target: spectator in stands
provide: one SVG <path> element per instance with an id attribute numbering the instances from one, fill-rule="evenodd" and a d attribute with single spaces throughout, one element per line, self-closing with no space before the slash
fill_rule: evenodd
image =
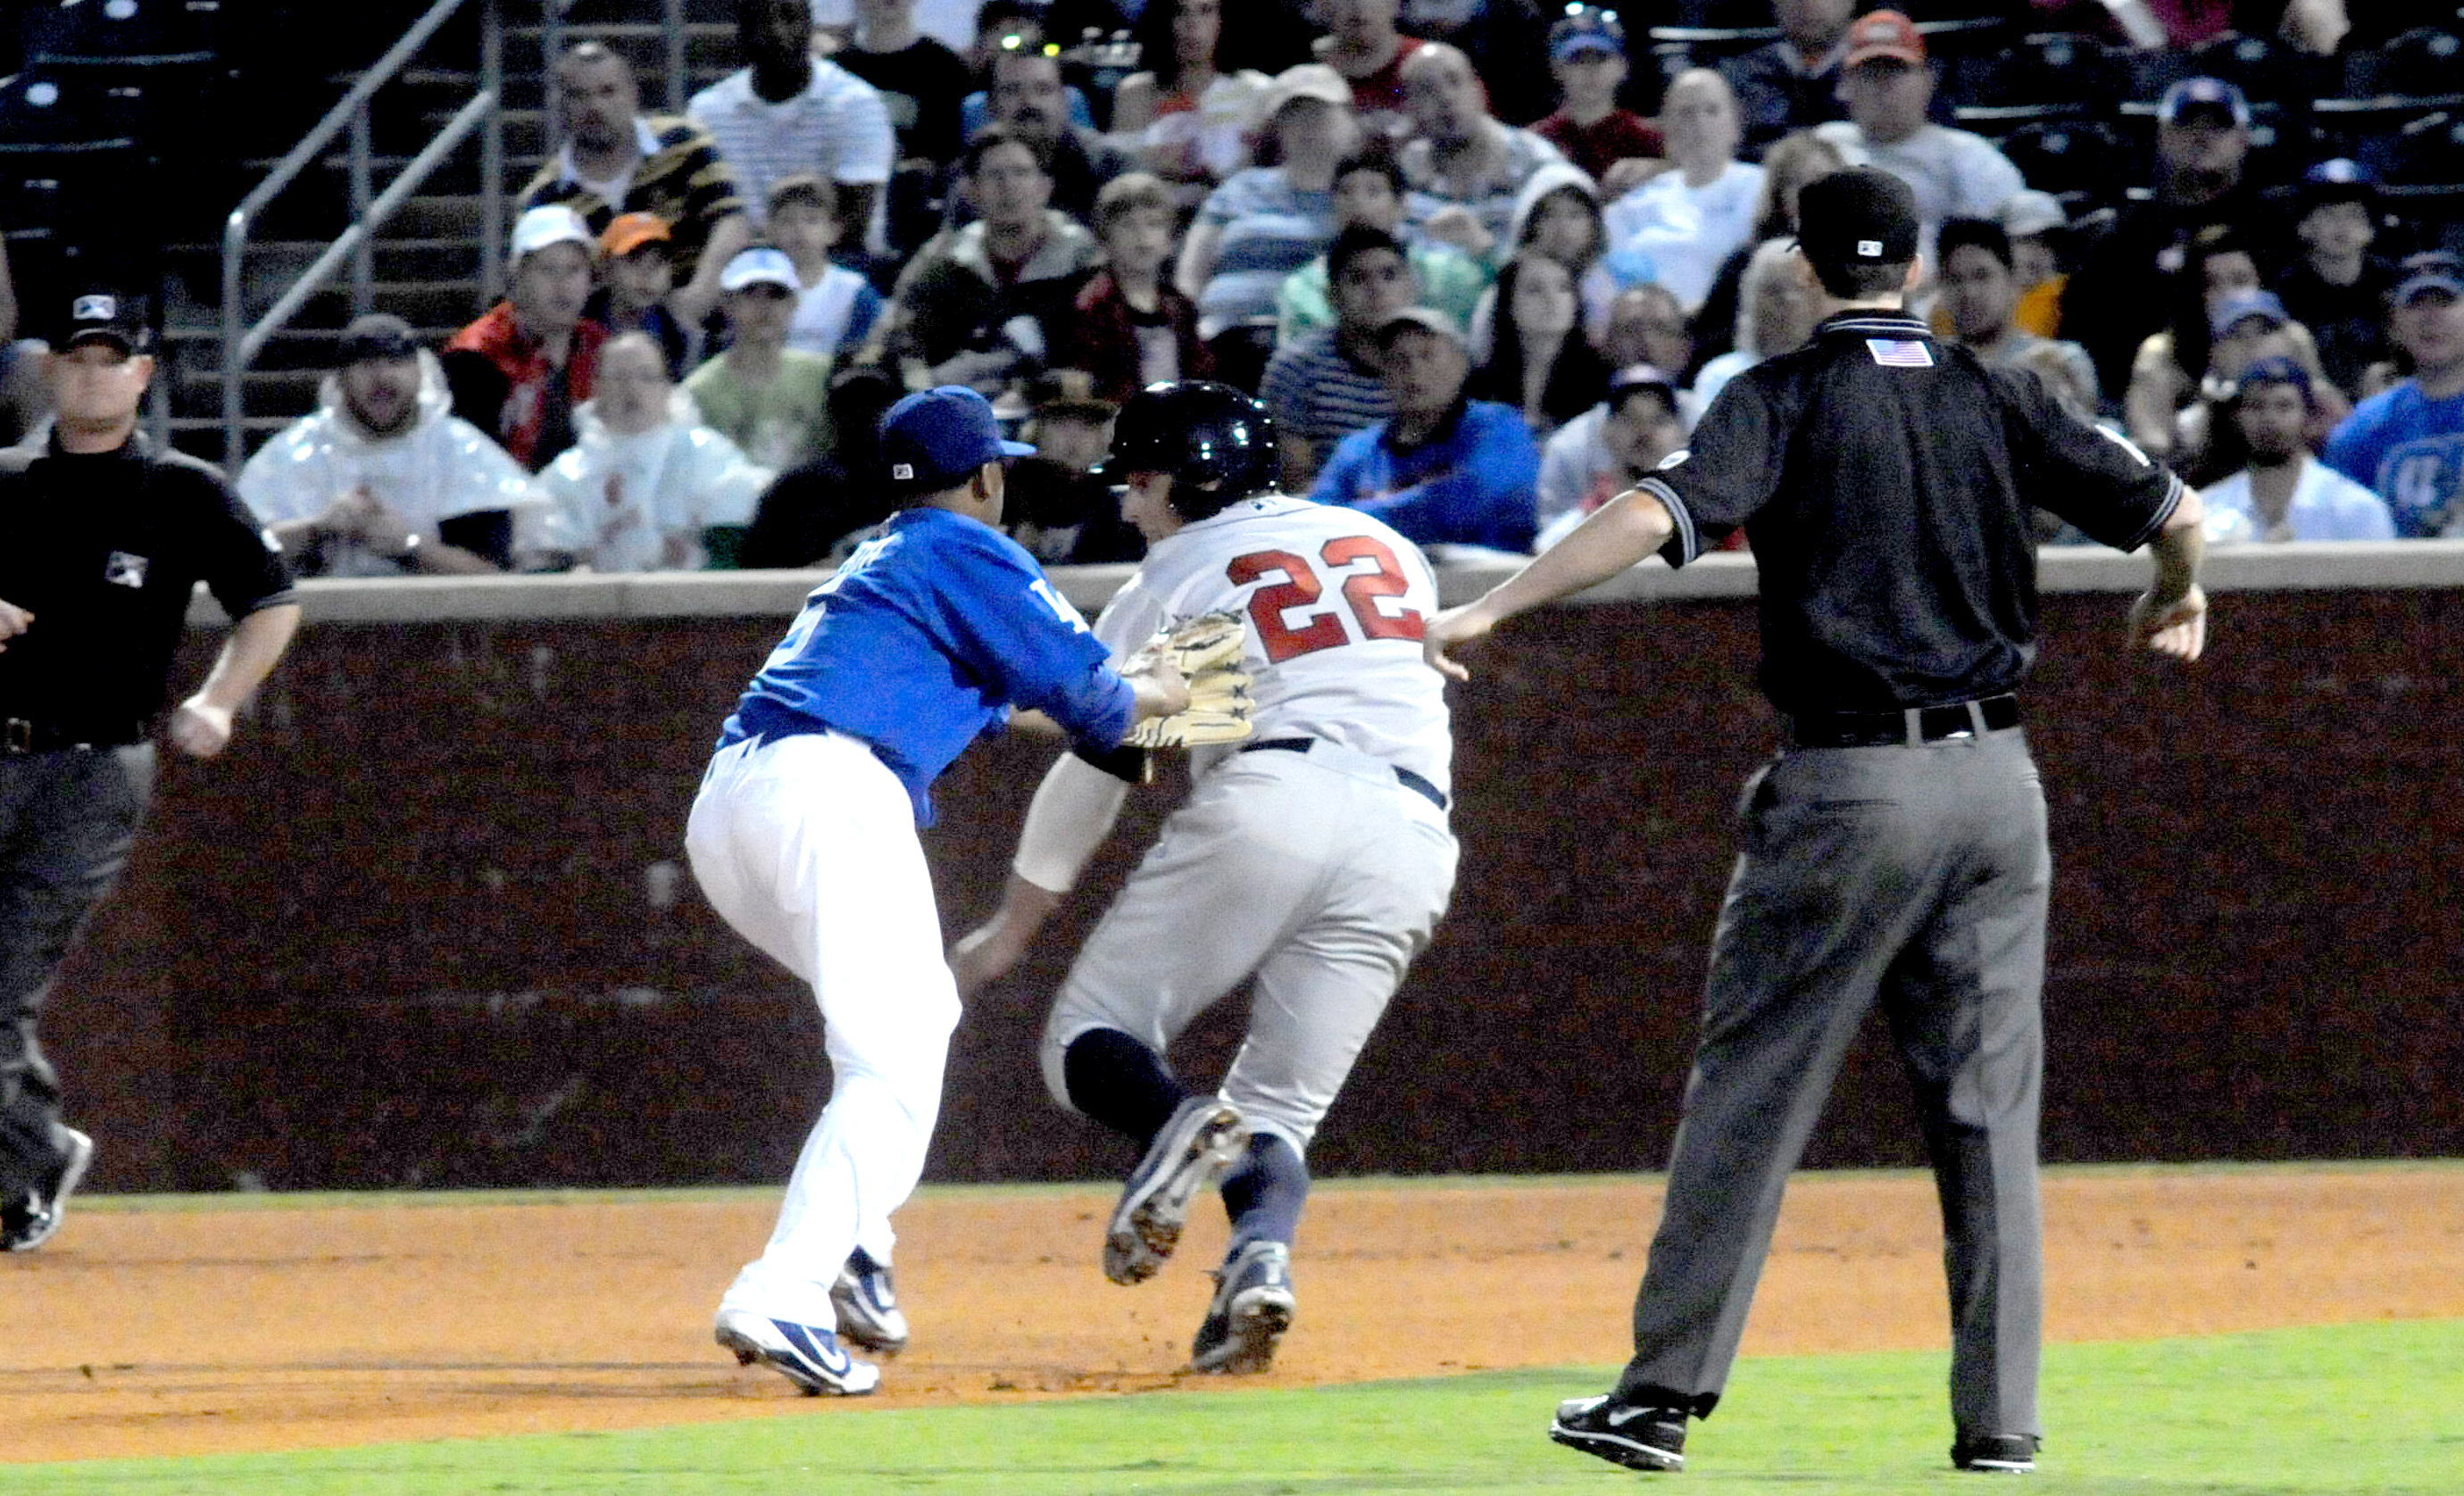
<path id="1" fill-rule="evenodd" d="M 834 439 L 827 400 L 832 359 L 788 346 L 788 334 L 803 289 L 792 263 L 781 251 L 764 246 L 742 251 L 726 266 L 721 282 L 730 340 L 724 351 L 690 375 L 683 385 L 708 426 L 729 438 L 752 462 L 776 473 L 829 451 Z"/>
<path id="2" fill-rule="evenodd" d="M 1675 367 L 1645 359 L 1682 377 L 1692 375 L 1700 363 L 1731 350 L 1737 323 L 1743 279 L 1756 247 L 1774 238 L 1794 237 L 1798 197 L 1805 184 L 1846 165 L 1840 151 L 1809 130 L 1800 130 L 1771 144 L 1762 157 L 1763 181 L 1756 199 L 1754 226 L 1746 242 L 1727 256 L 1699 307 L 1692 311 L 1694 363 Z"/>
<path id="3" fill-rule="evenodd" d="M 832 60 L 871 86 L 880 97 L 895 136 L 899 164 L 946 167 L 957 159 L 961 147 L 960 102 L 975 86 L 968 66 L 952 46 L 918 30 L 915 19 L 916 0 L 853 0 L 853 25 Z"/>
<path id="4" fill-rule="evenodd" d="M 2159 460 L 2171 456 L 2177 442 L 2176 413 L 2196 397 L 2207 373 L 2217 316 L 2233 297 L 2261 289 L 2262 278 L 2249 240 L 2224 225 L 2201 229 L 2187 248 L 2181 268 L 2164 279 L 2158 297 L 2143 287 L 2138 294 L 2169 309 L 2168 325 L 2144 340 L 2133 361 L 2123 401 L 2129 436 Z M 2274 303 L 2278 323 L 2285 320 L 2279 301 Z"/>
<path id="5" fill-rule="evenodd" d="M 1361 135 L 1351 111 L 1351 88 L 1324 64 L 1301 64 L 1278 75 L 1263 104 L 1259 165 L 1237 172 L 1206 198 L 1190 225 L 1175 272 L 1176 285 L 1199 306 L 1200 335 L 1216 345 L 1217 363 L 1228 382 L 1246 386 L 1263 362 L 1263 329 L 1275 316 L 1275 298 L 1285 278 L 1309 262 L 1334 236 L 1336 229 L 1332 189 L 1335 166 L 1357 148 Z"/>
<path id="6" fill-rule="evenodd" d="M 1403 178 L 1391 151 L 1380 144 L 1344 159 L 1337 166 L 1331 196 L 1338 229 L 1361 227 L 1399 236 L 1403 226 Z M 1433 307 L 1467 328 L 1490 285 L 1490 271 L 1457 248 L 1423 237 L 1401 239 L 1420 305 Z M 1323 254 L 1287 277 L 1277 295 L 1277 347 L 1287 346 L 1309 333 L 1331 325 L 1336 319 L 1330 297 L 1329 258 Z"/>
<path id="7" fill-rule="evenodd" d="M 1474 254 L 1500 260 L 1511 253 L 1508 226 L 1523 184 L 1542 164 L 1564 160 L 1555 147 L 1529 130 L 1507 125 L 1492 118 L 1468 57 L 1449 44 L 1430 42 L 1414 51 L 1402 67 L 1405 105 L 1416 131 L 1397 157 L 1407 185 L 1407 218 L 1422 231 L 1442 237 Z"/>
<path id="8" fill-rule="evenodd" d="M 18 303 L 9 263 L 9 252 L 5 238 L 0 238 L 0 447 L 14 445 L 38 427 L 49 411 L 49 399 L 42 375 L 41 353 L 47 350 L 39 340 L 17 340 Z"/>
<path id="9" fill-rule="evenodd" d="M 1328 253 L 1334 322 L 1278 349 L 1265 370 L 1260 398 L 1277 424 L 1287 492 L 1307 492 L 1326 455 L 1342 440 L 1394 412 L 1376 336 L 1392 318 L 1414 303 L 1419 293 L 1402 245 L 1390 232 L 1355 226 L 1340 232 Z"/>
<path id="10" fill-rule="evenodd" d="M 1704 304 L 1726 259 L 1750 242 L 1765 168 L 1736 159 L 1740 126 L 1735 99 L 1719 73 L 1692 68 L 1670 82 L 1661 118 L 1672 167 L 1608 205 L 1605 213 L 1613 270 L 1623 279 L 1652 279 L 1668 286 L 1690 312 Z"/>
<path id="11" fill-rule="evenodd" d="M 788 347 L 835 359 L 864 347 L 876 326 L 886 303 L 865 275 L 835 262 L 831 254 L 843 238 L 844 205 L 852 199 L 839 186 L 810 173 L 784 177 L 772 187 L 766 207 L 770 238 L 793 265 L 801 289 L 788 334 Z"/>
<path id="12" fill-rule="evenodd" d="M 1573 274 L 1560 259 L 1529 248 L 1506 264 L 1496 285 L 1496 319 L 1491 351 L 1471 377 L 1466 388 L 1474 399 L 1496 402 L 1520 412 L 1536 436 L 1545 436 L 1600 401 L 1612 370 L 1585 336 L 1580 325 L 1580 305 Z"/>
<path id="13" fill-rule="evenodd" d="M 292 424 L 249 459 L 236 484 L 239 495 L 300 576 L 389 577 L 416 574 L 480 574 L 502 571 L 510 564 L 516 515 L 541 501 L 529 474 L 483 430 L 452 414 L 436 360 L 419 347 L 409 324 L 389 314 L 368 314 L 348 324 L 339 344 L 337 368 L 321 381 L 319 409 Z"/>
<path id="14" fill-rule="evenodd" d="M 2434 253 L 2408 257 L 2394 296 L 2389 333 L 2412 365 L 2412 375 L 2362 402 L 2333 434 L 2324 451 L 2327 465 L 2377 493 L 2391 508 L 2398 534 L 2408 537 L 2455 535 L 2464 523 L 2464 266 L 2453 255 Z"/>
<path id="15" fill-rule="evenodd" d="M 1177 218 L 1170 188 L 1154 174 L 1133 171 L 1108 184 L 1098 197 L 1094 228 L 1107 260 L 1076 296 L 1071 311 L 1052 330 L 1052 366 L 1087 372 L 1094 398 L 1117 404 L 1153 382 L 1213 377 L 1212 355 L 1198 335 L 1196 305 L 1163 279 L 1163 267 L 1173 253 Z"/>
<path id="16" fill-rule="evenodd" d="M 1695 340 L 1687 320 L 1673 293 L 1654 282 L 1622 289 L 1612 303 L 1608 325 L 1600 343 L 1604 357 L 1617 369 L 1642 363 L 1664 372 L 1676 385 L 1696 363 Z M 1679 413 L 1692 423 L 1680 386 Z"/>
<path id="17" fill-rule="evenodd" d="M 1315 16 L 1327 33 L 1314 43 L 1315 57 L 1345 79 L 1353 110 L 1366 130 L 1398 143 L 1413 131 L 1413 123 L 1406 110 L 1402 67 L 1425 44 L 1419 38 L 1402 34 L 1397 27 L 1400 0 L 1315 0 Z"/>
<path id="18" fill-rule="evenodd" d="M 767 205 L 777 185 L 790 176 L 816 175 L 838 186 L 846 197 L 846 222 L 869 225 L 895 160 L 895 137 L 885 102 L 870 85 L 834 61 L 811 54 L 812 29 L 806 0 L 736 0 L 737 41 L 747 65 L 693 96 L 686 114 L 715 142 L 757 233 L 767 227 Z"/>
<path id="19" fill-rule="evenodd" d="M 1915 193 L 1920 223 L 1921 252 L 1929 262 L 1934 257 L 1934 235 L 1943 222 L 1953 216 L 1992 217 L 2025 184 L 2020 172 L 1991 142 L 1977 134 L 1931 122 L 1926 119 L 1934 87 L 1924 36 L 1903 12 L 1879 10 L 1859 18 L 1850 28 L 1841 90 L 1849 119 L 1819 125 L 1815 133 L 1837 146 L 1850 165 L 1874 165 L 1900 177 Z"/>
<path id="20" fill-rule="evenodd" d="M 1598 184 L 1602 193 L 1613 199 L 1661 169 L 1665 149 L 1661 129 L 1617 101 L 1630 72 L 1624 31 L 1616 12 L 1587 4 L 1570 8 L 1549 32 L 1550 66 L 1559 91 L 1559 108 L 1531 127 Z"/>
<path id="21" fill-rule="evenodd" d="M 2185 79 L 2168 87 L 2159 100 L 2156 170 L 2151 199 L 2124 207 L 2114 228 L 2089 253 L 2063 294 L 2061 335 L 2088 348 L 2104 389 L 2124 387 L 2136 352 L 2145 338 L 2163 327 L 2167 308 L 2146 289 L 2183 267 L 2191 236 L 2211 224 L 2248 229 L 2263 222 L 2255 191 L 2243 180 L 2250 141 L 2250 109 L 2239 89 L 2219 79 Z"/>
<path id="22" fill-rule="evenodd" d="M 1103 185 L 1136 165 L 1131 157 L 1104 136 L 1069 119 L 1059 58 L 1038 48 L 998 52 L 991 62 L 990 102 L 994 121 L 1045 155 L 1045 166 L 1051 179 L 1050 205 L 1082 223 L 1091 217 L 1095 197 Z"/>
<path id="23" fill-rule="evenodd" d="M 1223 49 L 1224 0 L 1149 0 L 1132 27 L 1144 68 L 1123 79 L 1114 92 L 1110 124 L 1113 135 L 1135 145 L 1148 168 L 1180 190 L 1192 204 L 1248 163 L 1248 134 L 1272 79 L 1255 71 L 1223 69 L 1218 60 Z"/>
<path id="24" fill-rule="evenodd" d="M 2290 315 L 2309 328 L 2318 343 L 2321 364 L 2331 381 L 2349 397 L 2358 393 L 2368 367 L 2387 357 L 2387 300 L 2396 282 L 2395 262 L 2373 251 L 2379 226 L 2380 195 L 2375 180 L 2353 161 L 2339 158 L 2317 165 L 2306 172 L 2296 196 L 2296 234 L 2303 252 L 2277 279 L 2277 288 Z"/>
<path id="25" fill-rule="evenodd" d="M 595 241 L 583 219 L 571 208 L 561 204 L 528 209 L 517 218 L 511 236 L 509 297 L 448 341 L 441 362 L 454 414 L 492 436 L 517 462 L 534 473 L 573 442 L 572 407 L 592 394 L 598 356 L 608 330 L 582 315 L 591 291 Z"/>
<path id="26" fill-rule="evenodd" d="M 629 64 L 600 43 L 588 40 L 570 48 L 555 66 L 567 140 L 522 190 L 521 209 L 561 204 L 578 210 L 594 237 L 621 212 L 643 211 L 656 214 L 671 226 L 677 288 L 671 294 L 671 306 L 683 325 L 700 325 L 716 302 L 718 274 L 737 252 L 752 241 L 752 230 L 731 173 L 709 136 L 686 118 L 639 116 L 636 82 Z"/>
<path id="27" fill-rule="evenodd" d="M 1617 371 L 1609 381 L 1605 398 L 1556 431 L 1545 442 L 1537 489 L 1538 535 L 1534 550 L 1547 550 L 1616 494 L 1633 487 L 1685 443 L 1686 429 L 1680 415 L 1679 393 L 1670 376 L 1653 366 L 1636 363 Z"/>
<path id="28" fill-rule="evenodd" d="M 1733 349 L 1705 363 L 1690 392 L 1695 412 L 1707 411 L 1727 383 L 1738 373 L 1767 359 L 1795 348 L 1811 337 L 1815 321 L 1816 303 L 1791 241 L 1772 239 L 1756 247 L 1743 280 Z"/>
<path id="29" fill-rule="evenodd" d="M 1511 407 L 1467 398 L 1468 353 L 1461 332 L 1441 315 L 1424 307 L 1405 307 L 1379 329 L 1376 342 L 1395 413 L 1341 441 L 1318 476 L 1309 495 L 1318 502 L 1343 505 L 1374 515 L 1419 544 L 1461 543 L 1516 552 L 1529 551 L 1534 536 L 1539 452 L 1529 427 Z"/>
<path id="30" fill-rule="evenodd" d="M 1041 561 L 1050 564 L 1093 564 L 1137 561 L 1145 555 L 1145 541 L 1134 526 L 1122 519 L 1111 483 L 1094 469 L 1110 453 L 1116 404 L 1099 397 L 1084 369 L 1057 369 L 1038 378 L 1030 391 L 1031 418 L 1023 438 L 1038 451 L 1010 464 L 1001 528 Z"/>
<path id="31" fill-rule="evenodd" d="M 2004 205 L 1998 219 L 2012 244 L 2013 272 L 2019 294 L 2013 319 L 2021 330 L 2045 339 L 2055 339 L 2060 330 L 2062 298 L 2068 282 L 2066 248 L 2070 228 L 2067 212 L 2053 194 L 2030 189 L 2013 194 Z"/>
<path id="32" fill-rule="evenodd" d="M 1758 160 L 1771 143 L 1791 133 L 1846 118 L 1839 99 L 1850 19 L 1856 9 L 1855 0 L 1772 0 L 1773 24 L 1783 33 L 1779 41 L 1722 62 L 1721 69 L 1736 96 L 1743 121 L 1743 150 Z"/>
<path id="33" fill-rule="evenodd" d="M 598 241 L 602 283 L 584 304 L 583 317 L 605 327 L 612 334 L 638 330 L 650 336 L 660 346 L 672 379 L 699 363 L 703 335 L 700 326 L 687 327 L 678 321 L 667 302 L 674 285 L 671 235 L 666 221 L 651 213 L 625 213 L 613 218 Z"/>
<path id="34" fill-rule="evenodd" d="M 1058 57 L 1064 41 L 1077 34 L 1062 25 L 1046 25 L 1052 18 L 1045 0 L 987 0 L 981 9 L 976 41 L 966 55 L 974 76 L 982 84 L 961 101 L 961 140 L 969 140 L 995 121 L 989 86 L 995 62 L 1004 53 L 1046 52 Z M 1062 95 L 1067 122 L 1084 129 L 1095 129 L 1094 112 L 1085 94 L 1076 84 L 1066 84 Z"/>
<path id="35" fill-rule="evenodd" d="M 2393 539 L 2395 523 L 2387 504 L 2373 492 L 2312 459 L 2307 430 L 2316 413 L 2311 377 L 2293 360 L 2273 357 L 2256 361 L 2244 370 L 2228 407 L 2248 454 L 2247 466 L 2199 492 L 2207 510 L 2206 529 L 2211 541 L 2264 541 Z"/>
<path id="36" fill-rule="evenodd" d="M 2086 407 L 2093 410 L 2101 402 L 2092 361 L 2077 343 L 2041 338 L 2020 328 L 2014 319 L 2021 291 L 2011 238 L 1999 223 L 1986 219 L 1955 218 L 1943 225 L 1938 240 L 1942 299 L 1953 336 L 1991 365 L 2011 367 L 2044 346 L 2071 364 L 2073 383 L 2087 391 Z"/>
<path id="37" fill-rule="evenodd" d="M 976 221 L 941 231 L 901 271 L 885 321 L 884 354 L 911 389 L 961 383 L 993 396 L 1043 366 L 1046 322 L 1067 309 L 1084 278 L 1101 263 L 1102 251 L 1089 231 L 1050 205 L 1051 181 L 1037 148 L 1006 126 L 994 124 L 979 134 L 962 152 L 960 188 L 978 214 Z"/>
<path id="38" fill-rule="evenodd" d="M 991 25 L 995 10 L 1001 0 L 894 0 L 903 17 L 922 34 L 962 56 L 976 44 L 980 25 Z M 833 36 L 846 36 L 864 27 L 875 0 L 811 0 L 811 13 L 815 26 Z"/>
<path id="39" fill-rule="evenodd" d="M 772 471 L 754 465 L 726 436 L 701 424 L 692 400 L 680 397 L 651 339 L 634 332 L 614 337 L 605 350 L 598 393 L 578 411 L 579 440 L 539 476 L 549 502 L 524 547 L 526 569 L 627 572 L 734 568 L 758 500 L 774 477 Z"/>
<path id="40" fill-rule="evenodd" d="M 906 391 L 891 373 L 876 365 L 856 364 L 833 373 L 827 402 L 835 443 L 827 454 L 781 473 L 761 496 L 741 548 L 739 563 L 744 568 L 803 568 L 825 565 L 849 553 L 860 539 L 891 514 L 896 499 L 879 478 L 877 432 L 882 416 Z"/>
<path id="41" fill-rule="evenodd" d="M 2312 383 L 2315 422 L 2307 437 L 2315 448 L 2351 411 L 2351 405 L 2325 379 L 2318 364 L 2315 345 L 2305 328 L 2287 319 L 2280 302 L 2270 291 L 2245 291 L 2227 297 L 2214 315 L 2206 372 L 2199 382 L 2195 399 L 2175 415 L 2171 463 L 2187 481 L 2201 486 L 2240 468 L 2246 460 L 2239 430 L 2232 419 L 2231 402 L 2243 371 L 2261 358 L 2281 357 L 2296 362 Z"/>
<path id="42" fill-rule="evenodd" d="M 1605 333 L 1609 306 L 1621 285 L 1648 280 L 1649 275 L 1635 273 L 1630 263 L 1613 265 L 1604 215 L 1592 179 L 1571 164 L 1562 161 L 1543 164 L 1524 182 L 1503 244 L 1510 257 L 1533 251 L 1558 261 L 1573 278 L 1581 313 L 1578 323 L 1584 337 L 1595 339 Z M 1469 327 L 1470 343 L 1476 366 L 1489 361 L 1498 291 L 1493 289 L 1482 297 Z"/>
<path id="43" fill-rule="evenodd" d="M 1555 92 L 1549 69 L 1548 35 L 1552 19 L 1566 12 L 1559 0 L 1401 0 L 1396 22 L 1402 32 L 1427 41 L 1450 44 L 1477 61 L 1490 113 L 1502 121 L 1518 125 L 1530 125 L 1555 106 Z"/>

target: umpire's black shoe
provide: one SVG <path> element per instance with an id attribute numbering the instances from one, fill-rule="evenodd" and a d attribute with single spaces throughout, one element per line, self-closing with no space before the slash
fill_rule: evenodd
<path id="1" fill-rule="evenodd" d="M 1953 1464 L 1957 1469 L 1986 1473 L 2021 1474 L 2035 1470 L 2035 1454 L 2039 1442 L 2034 1435 L 1997 1435 L 1959 1436 L 1951 1451 Z"/>
<path id="2" fill-rule="evenodd" d="M 1683 1468 L 1686 1413 L 1678 1409 L 1627 1402 L 1615 1394 L 1566 1400 L 1559 1405 L 1550 1430 L 1551 1440 L 1626 1467 L 1643 1471 L 1678 1471 Z"/>
<path id="3" fill-rule="evenodd" d="M 37 1248 L 58 1231 L 67 1201 L 79 1185 L 92 1160 L 95 1148 L 89 1135 L 61 1124 L 55 1124 L 55 1133 L 60 1152 L 53 1172 L 40 1188 L 0 1204 L 0 1250 L 14 1252 Z"/>

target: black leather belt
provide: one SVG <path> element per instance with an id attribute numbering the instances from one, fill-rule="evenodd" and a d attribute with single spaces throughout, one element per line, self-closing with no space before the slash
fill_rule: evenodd
<path id="1" fill-rule="evenodd" d="M 24 755 L 69 750 L 115 747 L 141 740 L 143 735 L 124 728 L 99 732 L 91 728 L 69 727 L 16 717 L 0 718 L 0 755 Z"/>
<path id="2" fill-rule="evenodd" d="M 1441 811 L 1449 809 L 1449 798 L 1431 781 L 1413 771 L 1398 765 L 1388 765 L 1398 783 L 1428 800 Z M 1256 740 L 1243 744 L 1239 751 L 1244 753 L 1265 750 L 1293 752 L 1306 754 L 1310 751 L 1316 740 L 1306 737 Z"/>
<path id="3" fill-rule="evenodd" d="M 1795 714 L 1789 718 L 1789 740 L 1795 747 L 1821 748 L 1914 745 L 2017 726 L 2022 718 L 2017 697 L 2005 693 L 1969 702 L 1895 711 Z"/>

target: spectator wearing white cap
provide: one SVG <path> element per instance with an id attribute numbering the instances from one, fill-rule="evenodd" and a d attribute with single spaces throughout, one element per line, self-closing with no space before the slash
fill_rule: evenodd
<path id="1" fill-rule="evenodd" d="M 576 209 L 561 204 L 529 209 L 517 218 L 510 241 L 512 267 L 507 297 L 449 340 L 441 361 L 455 415 L 493 436 L 516 460 L 534 473 L 573 442 L 572 408 L 592 394 L 598 355 L 608 330 L 582 315 L 591 291 L 595 237 Z"/>
<path id="2" fill-rule="evenodd" d="M 683 385 L 706 424 L 734 442 L 751 461 L 775 473 L 825 454 L 834 441 L 827 397 L 833 360 L 826 356 L 788 346 L 788 336 L 803 289 L 791 259 L 781 250 L 760 245 L 738 253 L 721 275 L 722 306 L 732 339 L 724 350 L 687 377 Z"/>
<path id="3" fill-rule="evenodd" d="M 584 568 L 603 573 L 732 567 L 760 495 L 776 474 L 750 461 L 734 442 L 702 423 L 693 402 L 671 383 L 660 349 L 645 333 L 614 337 L 605 351 L 599 393 L 578 412 L 579 441 L 552 463 L 538 480 L 549 502 L 524 546 L 527 563 L 535 569 Z"/>
<path id="4" fill-rule="evenodd" d="M 718 295 L 717 275 L 731 256 L 752 240 L 752 230 L 732 173 L 710 136 L 683 117 L 642 117 L 631 65 L 598 41 L 584 41 L 569 49 L 554 65 L 565 142 L 522 190 L 522 208 L 565 204 L 581 213 L 592 237 L 605 231 L 616 215 L 628 212 L 654 212 L 671 226 L 677 282 L 670 302 L 681 323 L 696 326 L 707 318 Z"/>
<path id="5" fill-rule="evenodd" d="M 2390 316 L 2391 338 L 2412 362 L 2413 374 L 2362 402 L 2327 442 L 2325 459 L 2330 466 L 2375 491 L 2393 509 L 2398 534 L 2410 537 L 2464 534 L 2464 267 L 2454 255 L 2432 252 L 2404 260 Z"/>
<path id="6" fill-rule="evenodd" d="M 1850 28 L 1841 88 L 1849 119 L 1817 125 L 1815 134 L 1837 146 L 1852 166 L 1871 165 L 1901 178 L 1914 192 L 1920 225 L 1920 253 L 1930 263 L 1939 225 L 1952 217 L 1993 217 L 2011 196 L 2026 187 L 2022 174 L 1993 143 L 1978 134 L 1930 122 L 1927 116 L 1935 86 L 1923 35 L 1905 14 L 1885 9 L 1860 16 Z"/>
<path id="7" fill-rule="evenodd" d="M 1275 319 L 1277 296 L 1285 278 L 1309 264 L 1331 243 L 1338 228 L 1333 190 L 1338 165 L 1353 152 L 1360 139 L 1350 85 L 1331 66 L 1300 64 L 1278 75 L 1264 99 L 1259 116 L 1261 164 L 1236 172 L 1206 197 L 1190 226 L 1175 269 L 1175 284 L 1199 306 L 1200 337 L 1211 340 Z"/>
<path id="8" fill-rule="evenodd" d="M 378 312 L 356 319 L 343 332 L 335 369 L 320 384 L 320 408 L 292 424 L 251 457 L 235 485 L 241 497 L 299 575 L 343 578 L 497 572 L 509 565 L 517 515 L 540 503 L 531 476 L 483 430 L 451 414 L 438 361 L 416 343 L 411 328 L 398 317 Z"/>

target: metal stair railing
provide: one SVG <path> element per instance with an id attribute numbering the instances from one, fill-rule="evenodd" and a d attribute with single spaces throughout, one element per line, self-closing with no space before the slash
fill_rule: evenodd
<path id="1" fill-rule="evenodd" d="M 350 261 L 354 315 L 367 311 L 373 297 L 373 234 L 474 129 L 481 134 L 480 279 L 484 295 L 494 296 L 501 286 L 505 236 L 502 31 L 498 0 L 481 0 L 481 88 L 380 195 L 370 197 L 369 101 L 468 0 L 438 0 L 229 215 L 224 229 L 222 256 L 221 359 L 225 469 L 234 481 L 245 457 L 242 378 L 253 362 L 346 260 Z M 349 130 L 350 224 L 256 322 L 242 329 L 242 266 L 249 234 L 256 218 L 346 126 Z"/>

